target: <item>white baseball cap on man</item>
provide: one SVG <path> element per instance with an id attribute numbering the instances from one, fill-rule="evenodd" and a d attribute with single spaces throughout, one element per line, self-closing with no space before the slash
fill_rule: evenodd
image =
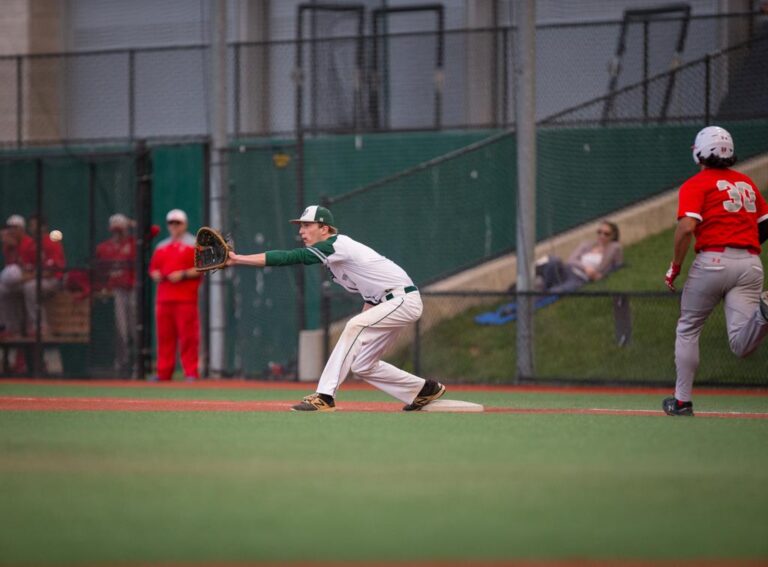
<path id="1" fill-rule="evenodd" d="M 6 223 L 6 227 L 17 227 L 22 229 L 26 229 L 26 224 L 25 220 L 22 216 L 17 214 L 13 214 L 7 218 Z"/>
<path id="2" fill-rule="evenodd" d="M 129 227 L 130 221 L 127 216 L 120 213 L 116 213 L 109 217 L 109 229 L 125 229 Z"/>
<path id="3" fill-rule="evenodd" d="M 183 210 L 177 209 L 173 209 L 167 213 L 166 218 L 166 222 L 178 221 L 184 224 L 188 224 L 188 219 L 186 214 Z"/>

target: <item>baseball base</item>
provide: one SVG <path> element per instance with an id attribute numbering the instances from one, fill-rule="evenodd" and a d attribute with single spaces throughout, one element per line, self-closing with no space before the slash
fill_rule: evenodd
<path id="1" fill-rule="evenodd" d="M 450 413 L 478 413 L 484 411 L 484 405 L 458 400 L 450 400 L 438 399 L 428 404 L 422 408 L 421 412 Z"/>

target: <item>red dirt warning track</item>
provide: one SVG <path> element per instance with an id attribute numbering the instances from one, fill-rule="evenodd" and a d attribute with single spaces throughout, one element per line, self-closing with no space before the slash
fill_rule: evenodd
<path id="1" fill-rule="evenodd" d="M 165 400 L 101 398 L 46 397 L 0 396 L 0 411 L 127 411 L 140 412 L 197 411 L 208 412 L 212 411 L 235 412 L 288 412 L 295 401 L 226 401 L 204 400 Z M 538 408 L 486 407 L 486 413 L 528 414 L 568 414 L 591 415 L 664 416 L 663 411 L 601 408 Z M 387 402 L 356 402 L 350 401 L 339 404 L 338 411 L 346 413 L 355 412 L 393 413 L 401 411 L 402 404 Z M 697 416 L 704 417 L 753 419 L 768 419 L 768 413 L 728 412 L 697 412 Z"/>

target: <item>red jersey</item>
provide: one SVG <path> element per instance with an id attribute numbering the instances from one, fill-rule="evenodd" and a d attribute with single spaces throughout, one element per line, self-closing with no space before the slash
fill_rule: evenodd
<path id="1" fill-rule="evenodd" d="M 194 267 L 194 254 L 195 238 L 187 232 L 179 241 L 174 241 L 169 238 L 159 243 L 154 252 L 150 262 L 149 273 L 159 271 L 164 279 L 157 284 L 157 302 L 198 302 L 198 289 L 200 285 L 200 278 L 192 278 L 173 283 L 165 279 L 170 273 L 181 270 L 187 270 Z"/>
<path id="2" fill-rule="evenodd" d="M 50 239 L 49 235 L 42 235 L 42 261 L 43 269 L 48 273 L 49 277 L 62 278 L 64 269 L 66 265 L 63 246 L 60 242 L 56 242 Z M 29 238 L 28 242 L 23 240 L 19 247 L 19 263 L 24 270 L 31 271 L 35 271 L 37 264 L 37 248 L 35 239 Z"/>
<path id="3" fill-rule="evenodd" d="M 110 289 L 129 289 L 133 288 L 135 281 L 136 242 L 134 237 L 128 236 L 118 240 L 111 238 L 97 245 L 95 253 L 97 261 L 97 280 L 101 285 Z"/>
<path id="4" fill-rule="evenodd" d="M 759 254 L 761 250 L 758 234 L 758 223 L 768 219 L 768 205 L 752 180 L 742 173 L 729 169 L 706 168 L 686 181 L 681 187 L 679 193 L 678 220 L 686 215 L 700 221 L 695 230 L 695 249 L 697 253 L 703 249 L 729 247 L 748 249 Z"/>
<path id="5" fill-rule="evenodd" d="M 6 265 L 16 264 L 20 263 L 20 259 L 21 251 L 29 248 L 34 247 L 35 243 L 33 238 L 26 234 L 24 234 L 21 239 L 18 245 L 3 245 L 3 256 Z"/>

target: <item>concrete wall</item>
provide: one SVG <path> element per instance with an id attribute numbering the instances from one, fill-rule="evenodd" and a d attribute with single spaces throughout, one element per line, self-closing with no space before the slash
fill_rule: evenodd
<path id="1" fill-rule="evenodd" d="M 61 61 L 56 58 L 40 58 L 26 59 L 20 70 L 17 58 L 8 57 L 0 59 L 0 140 L 15 140 L 19 131 L 18 113 L 18 75 L 21 70 L 22 82 L 21 105 L 23 110 L 21 114 L 21 133 L 26 140 L 37 141 L 56 138 L 60 135 L 61 121 L 61 100 L 62 68 Z M 63 39 L 62 16 L 64 3 L 58 0 L 4 0 L 0 14 L 0 56 L 55 53 L 63 50 Z"/>

